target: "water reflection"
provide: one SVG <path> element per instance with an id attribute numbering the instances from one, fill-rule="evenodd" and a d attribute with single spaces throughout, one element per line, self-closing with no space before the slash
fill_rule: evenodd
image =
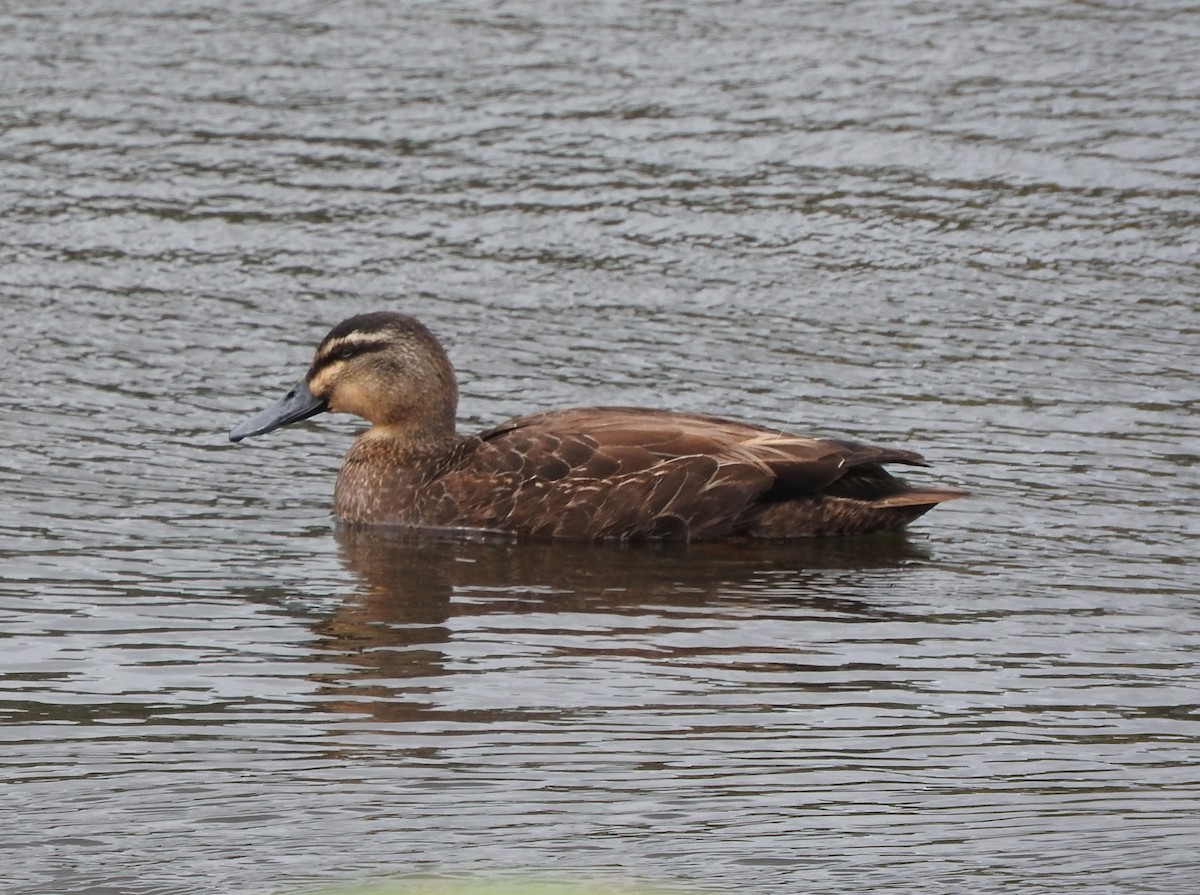
<path id="1" fill-rule="evenodd" d="M 323 675 L 337 710 L 366 711 L 379 720 L 412 720 L 435 708 L 430 681 L 465 669 L 447 653 L 456 631 L 479 627 L 487 616 L 524 620 L 515 635 L 556 632 L 555 616 L 587 619 L 580 636 L 555 644 L 558 657 L 615 656 L 631 648 L 608 636 L 633 623 L 645 637 L 662 637 L 687 618 L 715 619 L 785 608 L 790 617 L 804 614 L 859 622 L 904 619 L 905 613 L 853 596 L 855 582 L 881 573 L 901 575 L 909 565 L 928 559 L 928 550 L 903 534 L 788 544 L 721 543 L 686 546 L 635 547 L 531 544 L 492 540 L 471 541 L 391 531 L 339 529 L 336 535 L 343 564 L 361 581 L 361 590 L 316 624 L 321 649 L 357 670 L 351 674 Z M 646 652 L 644 642 L 632 649 Z"/>
<path id="2" fill-rule="evenodd" d="M 440 537 L 384 531 L 339 529 L 335 534 L 344 566 L 360 578 L 364 587 L 359 610 L 371 624 L 438 625 L 457 613 L 599 611 L 616 614 L 642 613 L 649 606 L 695 607 L 754 595 L 778 601 L 784 584 L 789 602 L 868 618 L 881 612 L 863 602 L 832 595 L 828 584 L 831 578 L 871 570 L 901 570 L 909 564 L 930 558 L 928 549 L 901 535 L 776 545 L 725 543 L 678 546 L 636 547 L 511 543 L 500 541 L 462 541 Z"/>

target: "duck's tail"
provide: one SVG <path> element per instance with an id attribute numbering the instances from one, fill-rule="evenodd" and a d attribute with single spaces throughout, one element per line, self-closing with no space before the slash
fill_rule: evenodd
<path id="1" fill-rule="evenodd" d="M 941 502 L 966 497 L 969 492 L 952 489 L 913 489 L 871 499 L 819 494 L 775 502 L 758 504 L 750 509 L 744 530 L 750 537 L 777 539 L 859 535 L 900 530 Z"/>

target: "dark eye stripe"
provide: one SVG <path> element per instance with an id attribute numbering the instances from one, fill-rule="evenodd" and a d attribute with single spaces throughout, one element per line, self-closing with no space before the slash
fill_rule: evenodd
<path id="1" fill-rule="evenodd" d="M 310 379 L 323 369 L 335 362 L 382 350 L 387 347 L 387 342 L 383 340 L 354 340 L 335 345 L 332 349 L 315 358 L 308 372 L 308 378 Z"/>

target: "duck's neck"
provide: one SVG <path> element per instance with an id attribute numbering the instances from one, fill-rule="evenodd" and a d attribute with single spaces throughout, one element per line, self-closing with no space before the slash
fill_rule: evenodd
<path id="1" fill-rule="evenodd" d="M 376 404 L 357 412 L 371 423 L 371 428 L 359 436 L 359 442 L 391 446 L 395 453 L 420 455 L 438 451 L 457 441 L 456 422 L 458 394 L 452 371 L 447 362 L 420 378 L 422 388 L 409 383 L 393 386 L 375 395 Z"/>
<path id="2" fill-rule="evenodd" d="M 385 425 L 376 424 L 358 436 L 347 454 L 338 476 L 334 498 L 334 514 L 341 522 L 349 524 L 389 524 L 416 526 L 421 522 L 421 496 L 430 481 L 444 472 L 445 458 L 453 454 L 460 440 L 452 427 L 414 430 L 411 426 Z"/>
<path id="3" fill-rule="evenodd" d="M 443 452 L 459 441 L 453 420 L 440 419 L 422 424 L 411 421 L 392 423 L 377 423 L 359 435 L 354 447 L 375 452 L 386 452 L 398 457 L 422 457 Z"/>

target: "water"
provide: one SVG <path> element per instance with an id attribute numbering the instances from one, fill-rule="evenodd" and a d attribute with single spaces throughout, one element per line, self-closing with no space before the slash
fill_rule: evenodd
<path id="1" fill-rule="evenodd" d="M 0 9 L 0 334 L 5 406 L 0 436 L 0 735 L 3 739 L 0 872 L 11 895 L 274 892 L 390 874 L 554 873 L 752 893 L 1177 892 L 1200 870 L 1200 609 L 1196 588 L 1198 270 L 1200 14 L 1187 5 L 1022 4 L 516 3 L 143 5 L 116 0 Z M 658 551 L 407 541 L 335 535 L 327 519 L 334 474 L 355 424 L 329 417 L 238 447 L 224 433 L 298 379 L 318 338 L 342 316 L 382 306 L 414 312 L 445 338 L 462 377 L 464 429 L 542 407 L 622 403 L 698 410 L 921 449 L 936 465 L 924 479 L 974 489 L 974 498 L 936 509 L 901 539 Z"/>

